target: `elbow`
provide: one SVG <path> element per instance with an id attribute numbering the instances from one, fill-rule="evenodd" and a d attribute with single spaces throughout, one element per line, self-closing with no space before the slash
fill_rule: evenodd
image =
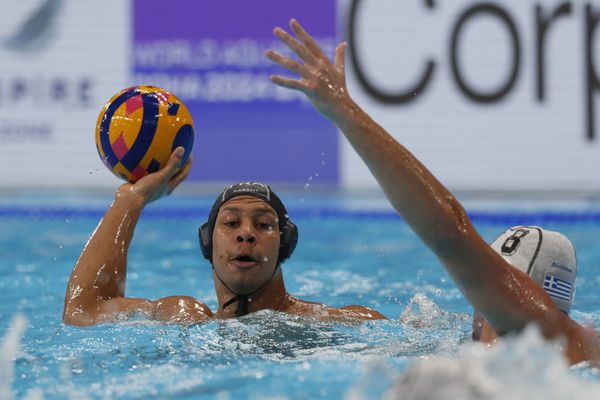
<path id="1" fill-rule="evenodd" d="M 64 324 L 68 325 L 81 327 L 82 326 L 88 326 L 92 324 L 88 323 L 85 323 L 82 319 L 77 317 L 70 313 L 63 313 L 62 320 Z"/>
<path id="2" fill-rule="evenodd" d="M 80 307 L 76 307 L 71 304 L 67 304 L 64 309 L 62 317 L 62 322 L 67 325 L 82 327 L 95 325 L 97 322 L 90 313 L 85 311 Z"/>
<path id="3" fill-rule="evenodd" d="M 474 236 L 478 236 L 469 219 L 464 209 L 453 196 L 448 195 L 444 200 L 434 228 L 434 233 L 430 246 L 441 260 L 446 261 L 451 261 L 464 254 L 465 248 L 473 243 Z"/>
<path id="4" fill-rule="evenodd" d="M 77 316 L 70 314 L 63 314 L 62 320 L 64 324 L 73 326 L 78 327 L 85 327 L 94 325 L 98 322 L 88 316 Z"/>

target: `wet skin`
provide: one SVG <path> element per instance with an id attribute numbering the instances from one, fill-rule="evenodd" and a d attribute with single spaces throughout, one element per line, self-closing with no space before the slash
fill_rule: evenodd
<path id="1" fill-rule="evenodd" d="M 338 127 L 373 174 L 390 202 L 405 221 L 438 258 L 467 299 L 480 312 L 499 335 L 522 330 L 528 323 L 536 322 L 547 339 L 564 338 L 564 354 L 571 363 L 587 360 L 600 360 L 600 342 L 593 332 L 582 327 L 559 310 L 542 288 L 523 272 L 512 267 L 485 242 L 474 228 L 461 204 L 414 155 L 362 110 L 349 95 L 345 83 L 344 53 L 347 46 L 344 42 L 336 48 L 334 60 L 330 61 L 315 40 L 293 19 L 289 24 L 297 39 L 278 27 L 274 32 L 297 56 L 297 60 L 283 56 L 271 50 L 266 53 L 267 57 L 299 77 L 291 78 L 275 75 L 270 78 L 275 84 L 304 93 L 316 109 Z M 183 296 L 174 296 L 156 301 L 124 298 L 127 251 L 136 223 L 145 204 L 171 193 L 187 176 L 189 164 L 179 172 L 177 167 L 183 153 L 177 149 L 166 167 L 141 179 L 134 185 L 127 184 L 119 188 L 115 201 L 109 209 L 78 260 L 68 285 L 63 318 L 66 324 L 87 325 L 114 320 L 120 314 L 142 313 L 150 318 L 175 322 L 198 322 L 213 316 L 212 312 L 198 300 Z M 278 248 L 278 235 L 258 229 L 252 209 L 255 204 L 237 214 L 244 216 L 239 223 L 218 227 L 215 270 L 237 290 L 253 288 L 272 272 L 274 265 L 273 250 Z M 277 269 L 272 279 L 253 296 L 249 308 L 250 312 L 269 309 L 322 319 L 341 320 L 382 319 L 381 314 L 362 306 L 351 306 L 338 309 L 297 299 L 286 293 L 281 269 Z M 214 280 L 220 309 L 214 317 L 227 318 L 234 314 L 232 305 L 223 310 L 222 305 L 234 295 L 220 281 Z"/>
<path id="2" fill-rule="evenodd" d="M 277 85 L 303 93 L 318 111 L 336 125 L 368 167 L 392 205 L 421 240 L 438 258 L 460 290 L 499 335 L 522 330 L 527 324 L 534 322 L 538 324 L 543 335 L 548 339 L 564 338 L 564 354 L 571 363 L 587 360 L 600 361 L 600 342 L 594 332 L 579 325 L 556 307 L 552 300 L 537 283 L 524 273 L 510 265 L 487 244 L 475 229 L 463 207 L 441 182 L 408 150 L 354 102 L 347 90 L 345 76 L 345 50 L 348 44 L 342 43 L 336 47 L 333 62 L 296 20 L 291 19 L 290 27 L 295 37 L 281 28 L 275 28 L 274 33 L 295 54 L 296 58 L 288 57 L 268 49 L 265 56 L 297 76 L 291 77 L 276 75 L 269 77 Z"/>
<path id="3" fill-rule="evenodd" d="M 265 202 L 257 198 L 249 196 L 242 196 L 231 199 L 220 208 L 213 233 L 213 266 L 216 274 L 236 293 L 244 294 L 253 292 L 270 279 L 276 269 L 280 242 L 280 235 L 277 215 L 274 209 Z"/>
<path id="4" fill-rule="evenodd" d="M 197 323 L 212 318 L 230 318 L 235 316 L 236 303 L 224 308 L 221 306 L 236 295 L 231 290 L 242 295 L 259 290 L 250 296 L 249 313 L 267 309 L 320 319 L 349 321 L 386 318 L 379 313 L 364 306 L 348 306 L 339 309 L 297 299 L 286 292 L 281 268 L 276 268 L 280 239 L 277 215 L 270 205 L 254 197 L 242 196 L 230 200 L 221 207 L 213 234 L 214 272 L 232 289 L 230 290 L 215 276 L 214 281 L 219 307 L 215 315 L 203 302 L 188 296 L 171 296 L 156 300 L 125 297 L 128 249 L 138 220 L 145 205 L 168 195 L 185 180 L 189 172 L 191 160 L 183 167 L 179 169 L 183 148 L 178 148 L 173 153 L 166 167 L 141 179 L 134 184 L 126 183 L 118 188 L 113 204 L 109 208 L 83 250 L 70 277 L 65 298 L 63 320 L 67 324 L 85 326 L 116 321 L 134 316 L 175 323 Z"/>
<path id="5" fill-rule="evenodd" d="M 230 200 L 220 207 L 213 234 L 213 263 L 214 271 L 228 287 L 224 286 L 216 276 L 215 285 L 220 306 L 231 299 L 234 295 L 227 287 L 240 294 L 251 293 L 260 288 L 260 290 L 251 296 L 249 307 L 250 312 L 268 309 L 320 319 L 345 321 L 373 319 L 386 319 L 382 314 L 367 307 L 355 305 L 338 308 L 330 307 L 323 304 L 301 300 L 292 296 L 286 291 L 281 268 L 277 268 L 280 240 L 280 234 L 277 214 L 271 206 L 260 199 L 249 196 L 240 196 Z M 220 319 L 234 316 L 235 303 L 225 309 L 219 308 L 215 316 Z"/>

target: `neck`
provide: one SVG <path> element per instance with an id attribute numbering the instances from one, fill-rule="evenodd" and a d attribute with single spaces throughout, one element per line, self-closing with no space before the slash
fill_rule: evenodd
<path id="1" fill-rule="evenodd" d="M 252 293 L 248 296 L 248 314 L 265 309 L 269 309 L 278 311 L 282 311 L 287 307 L 289 300 L 288 295 L 286 291 L 281 268 L 277 268 L 273 276 L 264 286 L 254 293 Z M 216 292 L 219 305 L 218 310 L 215 316 L 218 318 L 234 318 L 238 303 L 237 301 L 230 304 L 223 308 L 223 305 L 230 301 L 238 294 L 233 292 L 223 284 L 213 271 Z"/>

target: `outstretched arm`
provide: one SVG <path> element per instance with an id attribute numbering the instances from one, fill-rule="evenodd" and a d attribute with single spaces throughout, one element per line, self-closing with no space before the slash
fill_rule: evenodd
<path id="1" fill-rule="evenodd" d="M 120 186 L 115 195 L 115 199 L 82 251 L 69 280 L 64 304 L 63 321 L 68 324 L 84 326 L 113 320 L 118 315 L 140 313 L 154 319 L 169 320 L 176 320 L 187 314 L 207 314 L 211 312 L 204 305 L 190 298 L 184 297 L 175 297 L 152 301 L 144 299 L 124 298 L 125 290 L 128 249 L 139 217 L 146 204 L 169 194 L 188 176 L 191 160 L 180 171 L 178 167 L 183 153 L 183 148 L 178 148 L 172 154 L 167 165 L 156 173 L 150 174 L 133 184 L 127 183 Z"/>
<path id="2" fill-rule="evenodd" d="M 412 154 L 366 114 L 349 96 L 345 82 L 344 53 L 347 46 L 345 42 L 337 46 L 332 64 L 313 38 L 293 19 L 290 25 L 298 40 L 278 27 L 273 32 L 298 56 L 299 62 L 270 50 L 266 52 L 267 57 L 300 77 L 295 79 L 272 75 L 271 80 L 278 85 L 303 92 L 318 111 L 338 126 L 369 168 L 393 206 L 429 248 L 436 254 L 465 296 L 486 318 L 498 333 L 521 330 L 529 321 L 539 322 L 545 335 L 551 337 L 561 334 L 569 338 L 568 356 L 573 361 L 590 358 L 587 332 L 557 309 L 543 290 L 525 274 L 510 266 L 488 246 L 475 230 L 461 205 L 453 196 Z"/>

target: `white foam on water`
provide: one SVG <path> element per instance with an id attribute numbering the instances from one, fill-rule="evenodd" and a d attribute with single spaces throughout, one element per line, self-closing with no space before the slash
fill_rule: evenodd
<path id="1" fill-rule="evenodd" d="M 17 314 L 12 320 L 5 336 L 0 343 L 0 399 L 4 399 L 8 400 L 13 399 L 12 385 L 14 377 L 14 363 L 20 348 L 21 338 L 27 324 L 27 320 L 22 314 Z"/>
<path id="2" fill-rule="evenodd" d="M 82 393 L 77 389 L 72 381 L 71 377 L 71 373 L 67 365 L 63 365 L 60 370 L 61 382 L 59 393 L 69 400 L 90 400 L 90 398 L 83 393 Z"/>
<path id="3" fill-rule="evenodd" d="M 411 400 L 438 400 L 457 399 L 516 400 L 527 399 L 531 400 L 596 399 L 600 398 L 600 381 L 592 379 L 585 379 L 575 373 L 575 368 L 569 367 L 557 344 L 546 341 L 541 336 L 537 327 L 531 325 L 522 334 L 505 338 L 492 346 L 476 343 L 470 343 L 462 346 L 457 358 L 423 358 L 415 362 L 395 379 L 381 398 L 388 400 L 394 399 Z M 349 392 L 346 397 L 351 400 L 374 398 L 370 396 L 357 397 L 357 393 L 363 393 L 364 380 L 371 375 L 369 369 L 382 367 L 367 366 L 367 372 Z"/>
<path id="4" fill-rule="evenodd" d="M 24 397 L 23 400 L 43 400 L 44 398 L 43 391 L 40 389 L 35 388 L 37 389 L 32 389 L 27 392 Z"/>

